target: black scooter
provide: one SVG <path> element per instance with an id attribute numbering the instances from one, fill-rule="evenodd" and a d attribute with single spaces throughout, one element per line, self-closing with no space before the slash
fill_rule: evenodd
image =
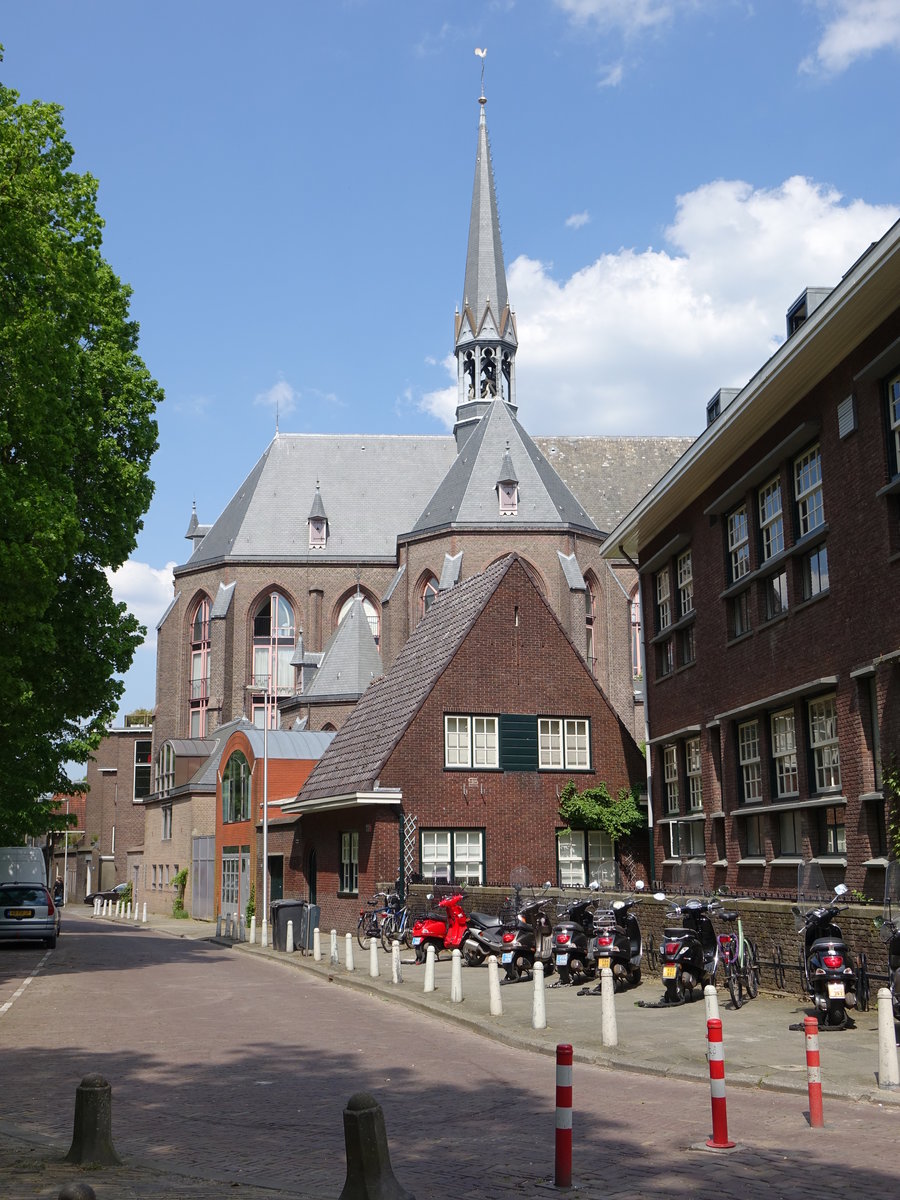
<path id="1" fill-rule="evenodd" d="M 894 1021 L 900 1021 L 900 861 L 889 862 L 886 874 L 883 915 L 875 920 L 876 927 L 887 946 L 888 964 Z"/>
<path id="2" fill-rule="evenodd" d="M 856 971 L 854 959 L 839 927 L 834 922 L 842 907 L 849 903 L 843 899 L 848 890 L 845 884 L 838 884 L 831 903 L 821 903 L 824 880 L 819 887 L 811 886 L 808 871 L 811 864 L 801 864 L 798 891 L 798 904 L 792 907 L 797 930 L 804 940 L 800 956 L 802 975 L 807 993 L 815 1006 L 821 1023 L 824 1013 L 824 1025 L 832 1027 L 842 1027 L 847 1021 L 846 1008 L 856 1008 Z"/>
<path id="3" fill-rule="evenodd" d="M 594 895 L 571 902 L 567 907 L 564 919 L 555 924 L 552 937 L 555 967 L 558 972 L 560 984 L 565 985 L 571 983 L 580 984 L 596 976 L 596 967 L 591 957 L 591 945 L 594 929 L 594 916 L 598 901 Z M 597 890 L 596 884 L 591 884 L 592 890 Z"/>
<path id="4" fill-rule="evenodd" d="M 554 967 L 552 949 L 552 926 L 546 912 L 546 906 L 549 902 L 543 892 L 523 905 L 511 927 L 501 934 L 502 949 L 500 961 L 506 973 L 505 982 L 517 982 L 531 978 L 535 962 L 539 960 L 543 963 L 546 976 L 553 973 Z M 544 891 L 551 886 L 546 883 Z"/>
<path id="5" fill-rule="evenodd" d="M 468 915 L 468 929 L 461 948 L 464 960 L 468 966 L 475 967 L 481 965 L 488 957 L 495 956 L 500 961 L 503 951 L 502 935 L 512 927 L 500 917 L 478 912 L 472 912 Z"/>
<path id="6" fill-rule="evenodd" d="M 713 984 L 718 964 L 719 948 L 718 939 L 710 917 L 720 905 L 716 900 L 690 899 L 680 906 L 669 900 L 670 908 L 666 915 L 669 922 L 681 918 L 681 925 L 670 924 L 664 928 L 660 949 L 661 976 L 665 991 L 663 1002 L 667 1004 L 679 1004 L 692 997 L 693 989 Z M 655 893 L 655 900 L 666 901 L 665 893 Z"/>
<path id="7" fill-rule="evenodd" d="M 626 900 L 616 900 L 606 913 L 598 913 L 595 919 L 595 935 L 591 943 L 591 957 L 598 973 L 608 967 L 612 970 L 615 990 L 619 991 L 628 986 L 638 986 L 642 976 L 642 935 L 634 908 L 640 903 L 644 885 L 642 880 L 634 884 L 637 894 Z"/>

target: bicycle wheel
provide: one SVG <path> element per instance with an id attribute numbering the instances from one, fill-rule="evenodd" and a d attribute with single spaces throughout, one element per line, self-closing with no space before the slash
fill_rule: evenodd
<path id="1" fill-rule="evenodd" d="M 746 986 L 747 994 L 750 999 L 754 999 L 758 996 L 760 977 L 760 970 L 757 945 L 745 938 L 743 951 L 744 965 L 744 981 Z"/>
<path id="2" fill-rule="evenodd" d="M 373 931 L 372 927 L 374 923 L 373 917 L 369 914 L 364 914 L 360 916 L 357 928 L 357 940 L 360 947 L 364 950 L 368 949 L 369 942 L 369 938 Z"/>
<path id="3" fill-rule="evenodd" d="M 381 927 L 380 937 L 383 949 L 387 952 L 391 952 L 391 945 L 393 940 L 398 937 L 395 925 L 395 919 L 393 915 L 389 915 L 384 918 Z"/>
<path id="4" fill-rule="evenodd" d="M 726 981 L 731 999 L 735 1009 L 739 1009 L 743 1002 L 740 969 L 736 962 L 732 961 L 726 965 Z"/>

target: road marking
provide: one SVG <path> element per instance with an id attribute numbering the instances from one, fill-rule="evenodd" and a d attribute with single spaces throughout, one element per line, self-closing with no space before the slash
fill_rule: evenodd
<path id="1" fill-rule="evenodd" d="M 48 950 L 40 960 L 34 970 L 22 983 L 9 1000 L 0 1006 L 0 1016 L 6 1013 L 7 1010 L 11 1008 L 13 1003 L 22 996 L 26 988 L 40 972 L 51 952 Z"/>

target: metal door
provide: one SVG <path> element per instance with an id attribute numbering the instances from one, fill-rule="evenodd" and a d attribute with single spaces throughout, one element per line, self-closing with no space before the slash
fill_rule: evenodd
<path id="1" fill-rule="evenodd" d="M 215 844 L 214 836 L 192 838 L 191 895 L 191 915 L 194 919 L 212 920 L 214 916 L 214 906 L 215 874 L 214 870 Z"/>

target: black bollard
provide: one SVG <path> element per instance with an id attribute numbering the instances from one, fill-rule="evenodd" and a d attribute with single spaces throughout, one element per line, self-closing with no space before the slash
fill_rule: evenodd
<path id="1" fill-rule="evenodd" d="M 77 1164 L 118 1165 L 122 1162 L 113 1148 L 111 1133 L 111 1085 L 97 1073 L 83 1078 L 76 1091 L 73 1143 L 64 1161 Z"/>
<path id="2" fill-rule="evenodd" d="M 88 1184 L 80 1182 L 66 1184 L 60 1191 L 58 1195 L 58 1200 L 96 1200 L 96 1194 L 93 1188 Z"/>
<path id="3" fill-rule="evenodd" d="M 338 1200 L 415 1200 L 398 1182 L 391 1168 L 383 1111 L 372 1095 L 366 1093 L 358 1093 L 350 1098 L 343 1114 L 347 1168 L 346 1182 Z"/>

